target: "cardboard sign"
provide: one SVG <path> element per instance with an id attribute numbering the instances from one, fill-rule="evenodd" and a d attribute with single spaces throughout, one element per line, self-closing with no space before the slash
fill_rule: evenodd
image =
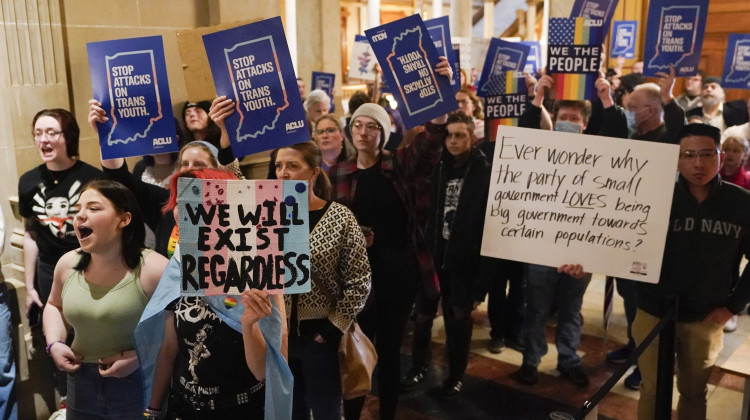
<path id="1" fill-rule="evenodd" d="M 458 107 L 449 79 L 436 73 L 435 69 L 439 61 L 439 55 L 420 15 L 416 14 L 387 24 L 364 31 L 381 67 L 384 81 L 389 87 L 398 103 L 398 108 L 406 128 L 411 128 L 457 109 Z"/>
<path id="2" fill-rule="evenodd" d="M 437 50 L 439 54 L 447 58 L 452 67 L 453 75 L 451 82 L 454 92 L 460 90 L 460 80 L 459 72 L 460 66 L 454 65 L 459 59 L 455 52 L 451 39 L 449 19 L 448 16 L 442 16 L 437 18 L 431 19 L 424 22 Z"/>
<path id="3" fill-rule="evenodd" d="M 656 77 L 658 72 L 669 72 L 669 63 L 675 67 L 675 73 L 677 77 L 697 75 L 708 11 L 708 0 L 654 0 L 649 2 L 646 39 L 645 41 L 644 76 Z"/>
<path id="4" fill-rule="evenodd" d="M 539 41 L 520 41 L 521 44 L 529 46 L 529 51 L 528 55 L 524 69 L 524 73 L 525 72 L 531 75 L 535 75 L 538 70 L 542 68 L 542 62 L 541 45 Z"/>
<path id="5" fill-rule="evenodd" d="M 308 206 L 308 184 L 304 181 L 291 181 L 269 180 L 257 181 L 235 180 L 207 180 L 181 177 L 178 181 L 178 224 L 180 233 L 181 271 L 181 294 L 186 296 L 237 295 L 250 288 L 266 290 L 271 294 L 305 293 L 310 290 L 310 262 Z"/>
<path id="6" fill-rule="evenodd" d="M 218 95 L 233 99 L 236 104 L 235 111 L 225 122 L 234 154 L 239 157 L 291 144 L 309 141 L 309 133 L 300 97 L 297 93 L 296 78 L 280 18 L 276 17 L 238 27 L 204 35 L 203 40 Z"/>
<path id="7" fill-rule="evenodd" d="M 503 79 L 503 83 L 504 93 L 499 95 L 486 96 L 484 113 L 485 117 L 485 139 L 495 139 L 497 135 L 498 126 L 517 126 L 520 117 L 527 107 L 528 97 L 523 72 L 509 71 Z"/>
<path id="8" fill-rule="evenodd" d="M 565 264 L 582 264 L 585 271 L 653 283 L 658 282 L 669 220 L 679 149 L 677 145 L 513 127 L 500 127 L 497 135 L 482 245 L 482 255 L 556 267 Z"/>
<path id="9" fill-rule="evenodd" d="M 377 62 L 371 47 L 366 37 L 362 35 L 355 35 L 355 39 L 352 45 L 352 49 L 348 74 L 349 78 L 360 79 L 366 81 L 374 81 L 376 76 L 373 70 L 374 67 Z"/>
<path id="10" fill-rule="evenodd" d="M 610 52 L 610 56 L 613 58 L 623 57 L 627 59 L 633 59 L 635 56 L 635 52 L 638 22 L 633 20 L 634 21 L 614 21 L 612 33 L 612 38 Z"/>
<path id="11" fill-rule="evenodd" d="M 508 71 L 516 71 L 520 72 L 524 70 L 529 53 L 530 47 L 524 44 L 505 41 L 498 38 L 492 38 L 489 45 L 480 78 L 477 84 L 477 95 L 481 97 L 490 95 L 491 96 L 501 95 L 505 93 L 505 77 Z"/>
<path id="12" fill-rule="evenodd" d="M 731 88 L 750 89 L 750 34 L 730 34 L 726 51 L 722 85 L 723 89 Z"/>
<path id="13" fill-rule="evenodd" d="M 575 100 L 590 100 L 596 95 L 595 82 L 598 77 L 601 63 L 601 44 L 598 33 L 599 27 L 588 25 L 586 18 L 551 18 L 549 25 L 550 32 L 547 73 L 551 75 L 555 81 L 554 92 L 554 99 Z"/>
<path id="14" fill-rule="evenodd" d="M 117 158 L 174 152 L 179 150 L 171 104 L 162 39 L 161 36 L 147 37 L 87 43 L 88 56 L 92 85 L 93 97 L 101 102 L 109 121 L 98 124 L 98 134 L 103 159 Z"/>
<path id="15" fill-rule="evenodd" d="M 597 33 L 599 37 L 597 44 L 603 43 L 606 35 L 609 31 L 610 23 L 616 8 L 619 0 L 576 0 L 573 7 L 570 17 L 573 18 L 581 17 L 586 19 L 587 25 L 596 27 L 601 29 Z"/>
<path id="16" fill-rule="evenodd" d="M 335 73 L 329 73 L 313 71 L 312 76 L 312 89 L 320 89 L 324 91 L 330 97 L 328 98 L 333 98 L 333 92 L 335 80 Z"/>

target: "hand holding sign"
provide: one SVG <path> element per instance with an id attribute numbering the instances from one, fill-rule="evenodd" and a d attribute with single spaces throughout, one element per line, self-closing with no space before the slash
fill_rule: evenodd
<path id="1" fill-rule="evenodd" d="M 596 80 L 595 87 L 597 91 L 597 94 L 600 99 L 602 103 L 603 108 L 608 108 L 615 104 L 611 95 L 611 86 L 610 82 L 606 78 L 604 73 L 601 69 L 599 72 L 599 78 Z"/>
<path id="2" fill-rule="evenodd" d="M 565 264 L 557 267 L 557 272 L 563 274 L 563 273 L 573 278 L 578 279 L 582 278 L 589 273 L 584 272 L 583 267 L 579 264 Z"/>
<path id="3" fill-rule="evenodd" d="M 255 289 L 248 290 L 245 290 L 241 295 L 241 301 L 244 307 L 244 311 L 241 318 L 242 326 L 251 326 L 257 323 L 260 319 L 270 315 L 272 311 L 272 305 L 270 301 L 269 295 L 266 291 Z"/>
<path id="4" fill-rule="evenodd" d="M 669 63 L 669 73 L 657 72 L 656 74 L 659 78 L 658 83 L 660 87 L 660 94 L 663 104 L 670 102 L 673 98 L 672 90 L 675 82 L 675 69 L 673 65 Z"/>

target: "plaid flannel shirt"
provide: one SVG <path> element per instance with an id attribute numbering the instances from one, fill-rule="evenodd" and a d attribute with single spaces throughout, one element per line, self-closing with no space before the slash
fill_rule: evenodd
<path id="1" fill-rule="evenodd" d="M 427 123 L 424 131 L 417 136 L 411 144 L 397 151 L 395 155 L 383 150 L 378 163 L 384 176 L 390 180 L 407 214 L 407 226 L 410 244 L 416 255 L 422 284 L 428 295 L 438 296 L 439 287 L 432 257 L 424 239 L 423 232 L 429 205 L 429 179 L 441 156 L 445 138 L 447 133 L 445 126 Z M 330 168 L 328 173 L 333 187 L 333 200 L 345 205 L 351 209 L 355 197 L 358 179 L 361 172 L 357 167 L 356 157 L 348 161 L 339 163 Z"/>

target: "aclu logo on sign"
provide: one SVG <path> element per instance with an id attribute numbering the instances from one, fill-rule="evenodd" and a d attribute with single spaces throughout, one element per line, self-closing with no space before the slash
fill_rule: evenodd
<path id="1" fill-rule="evenodd" d="M 172 144 L 172 137 L 162 137 L 158 138 L 154 138 L 153 141 L 153 146 L 161 146 L 168 145 Z"/>
<path id="2" fill-rule="evenodd" d="M 375 42 L 381 41 L 387 39 L 387 35 L 385 31 L 383 30 L 374 35 L 373 36 L 372 38 L 374 43 Z"/>
<path id="3" fill-rule="evenodd" d="M 299 120 L 297 121 L 286 123 L 286 124 L 285 128 L 287 132 L 293 131 L 297 129 L 301 128 L 305 125 L 303 120 Z"/>

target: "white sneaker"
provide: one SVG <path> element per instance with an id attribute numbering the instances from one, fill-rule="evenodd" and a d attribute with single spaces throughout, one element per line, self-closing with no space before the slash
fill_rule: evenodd
<path id="1" fill-rule="evenodd" d="M 738 323 L 738 317 L 739 316 L 735 315 L 729 320 L 728 320 L 723 329 L 723 331 L 729 333 L 733 332 L 737 329 Z"/>
<path id="2" fill-rule="evenodd" d="M 52 414 L 49 419 L 50 420 L 65 420 L 66 418 L 66 408 L 62 408 L 52 413 Z"/>

